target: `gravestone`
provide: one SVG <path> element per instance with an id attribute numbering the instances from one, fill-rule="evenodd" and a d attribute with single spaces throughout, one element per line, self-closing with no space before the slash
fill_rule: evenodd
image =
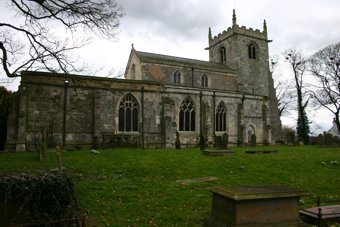
<path id="1" fill-rule="evenodd" d="M 236 152 L 229 150 L 224 149 L 222 150 L 218 150 L 212 149 L 214 150 L 204 150 L 203 153 L 204 155 L 211 156 L 219 156 L 232 155 Z"/>
<path id="2" fill-rule="evenodd" d="M 325 141 L 324 145 L 327 146 L 332 146 L 333 139 L 332 136 L 333 138 L 332 134 L 328 133 L 325 133 L 324 138 L 325 136 Z"/>
<path id="3" fill-rule="evenodd" d="M 96 136 L 94 136 L 92 142 L 92 149 L 97 149 L 98 147 L 98 137 Z"/>
<path id="4" fill-rule="evenodd" d="M 215 145 L 217 148 L 222 149 L 222 137 L 220 136 L 215 136 Z"/>
<path id="5" fill-rule="evenodd" d="M 41 135 L 40 148 L 38 150 L 38 160 L 42 160 L 44 157 L 44 159 L 47 158 L 47 132 L 45 128 L 43 128 L 45 127 L 41 128 Z"/>
<path id="6" fill-rule="evenodd" d="M 61 172 L 62 172 L 63 167 L 62 166 L 61 150 L 62 149 L 58 146 L 56 146 L 57 161 L 57 167 L 60 173 Z"/>
<path id="7" fill-rule="evenodd" d="M 319 134 L 317 138 L 317 141 L 318 145 L 324 145 L 324 136 L 321 134 Z"/>
<path id="8" fill-rule="evenodd" d="M 200 150 L 203 151 L 204 151 L 205 147 L 206 147 L 205 140 L 204 136 L 201 134 L 200 137 Z"/>
<path id="9" fill-rule="evenodd" d="M 228 134 L 226 133 L 225 132 L 222 136 L 222 148 L 224 149 L 228 148 Z"/>
<path id="10" fill-rule="evenodd" d="M 298 145 L 304 146 L 305 145 L 303 139 L 301 139 L 298 141 Z"/>
<path id="11" fill-rule="evenodd" d="M 295 133 L 293 132 L 288 132 L 286 135 L 287 146 L 288 145 L 294 145 L 295 143 Z"/>
<path id="12" fill-rule="evenodd" d="M 257 135 L 253 134 L 251 136 L 251 146 L 256 146 L 256 136 Z"/>
<path id="13" fill-rule="evenodd" d="M 340 146 L 340 138 L 337 136 L 333 136 L 333 146 Z"/>
<path id="14" fill-rule="evenodd" d="M 179 133 L 180 132 L 176 131 L 176 135 L 175 146 L 176 149 L 180 149 L 181 147 L 181 145 Z"/>

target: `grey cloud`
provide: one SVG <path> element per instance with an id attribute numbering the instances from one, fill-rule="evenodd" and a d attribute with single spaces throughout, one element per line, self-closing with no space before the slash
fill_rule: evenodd
<path id="1" fill-rule="evenodd" d="M 124 0 L 122 5 L 127 15 L 126 21 L 121 23 L 140 29 L 147 30 L 154 33 L 160 33 L 170 38 L 181 37 L 187 38 L 189 37 L 193 39 L 198 35 L 202 35 L 202 32 L 207 33 L 208 27 L 217 23 L 221 20 L 220 16 L 226 11 L 218 7 L 216 9 L 216 1 L 189 1 L 174 0 L 170 1 L 158 0 Z M 214 2 L 215 4 L 210 4 Z"/>

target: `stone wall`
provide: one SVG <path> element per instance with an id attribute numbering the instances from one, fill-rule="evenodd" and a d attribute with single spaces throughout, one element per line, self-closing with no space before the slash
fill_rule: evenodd
<path id="1" fill-rule="evenodd" d="M 18 93 L 18 98 L 14 110 L 11 114 L 7 144 L 7 150 L 36 150 L 39 146 L 42 127 L 47 130 L 48 138 L 48 145 L 51 149 L 57 145 L 64 146 L 64 149 L 81 149 L 95 147 L 117 147 L 121 146 L 156 147 L 175 147 L 176 132 L 179 131 L 179 108 L 186 97 L 190 97 L 195 107 L 195 131 L 185 132 L 180 130 L 179 134 L 182 147 L 198 146 L 201 129 L 206 141 L 209 146 L 215 146 L 215 135 L 228 133 L 230 145 L 237 145 L 241 138 L 246 138 L 245 132 L 239 130 L 241 124 L 245 126 L 250 125 L 254 126 L 258 143 L 262 143 L 263 134 L 262 111 L 261 107 L 263 102 L 262 97 L 250 95 L 245 96 L 236 92 L 207 90 L 195 88 L 173 86 L 155 82 L 128 80 L 123 80 L 95 77 L 33 72 L 23 72 L 21 84 Z M 118 131 L 119 117 L 119 103 L 126 94 L 130 94 L 137 100 L 139 107 L 139 130 L 135 132 L 122 132 Z M 222 132 L 215 132 L 214 111 L 220 102 L 224 103 L 227 109 L 227 130 Z M 243 114 L 239 115 L 239 105 L 241 105 Z M 69 81 L 66 87 L 64 81 Z"/>

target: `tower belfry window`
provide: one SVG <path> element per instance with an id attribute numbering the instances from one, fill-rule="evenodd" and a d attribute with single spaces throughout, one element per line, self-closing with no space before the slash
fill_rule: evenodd
<path id="1" fill-rule="evenodd" d="M 249 46 L 248 44 L 248 53 L 249 59 L 256 59 L 256 48 L 254 44 L 250 44 Z"/>
<path id="2" fill-rule="evenodd" d="M 220 61 L 222 62 L 226 62 L 226 49 L 223 45 L 220 49 Z"/>

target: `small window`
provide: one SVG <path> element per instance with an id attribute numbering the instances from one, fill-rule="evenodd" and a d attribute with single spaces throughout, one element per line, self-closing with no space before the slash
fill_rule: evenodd
<path id="1" fill-rule="evenodd" d="M 188 98 L 186 98 L 182 103 L 180 107 L 179 118 L 179 131 L 195 131 L 195 110 L 193 102 Z"/>
<path id="2" fill-rule="evenodd" d="M 248 55 L 249 59 L 256 59 L 256 48 L 254 44 L 250 44 L 249 46 L 248 44 Z"/>
<path id="3" fill-rule="evenodd" d="M 179 71 L 175 71 L 175 73 L 173 75 L 173 83 L 178 84 L 182 83 L 181 82 L 181 75 Z"/>
<path id="4" fill-rule="evenodd" d="M 138 123 L 139 125 L 138 116 L 138 103 L 134 96 L 130 95 L 132 94 L 127 94 L 127 95 L 123 97 L 120 103 L 119 110 L 119 131 L 129 132 L 134 131 L 138 131 Z"/>
<path id="5" fill-rule="evenodd" d="M 226 131 L 226 108 L 223 102 L 222 102 L 217 106 L 215 116 L 215 127 L 216 131 Z"/>
<path id="6" fill-rule="evenodd" d="M 226 62 L 226 49 L 223 45 L 220 49 L 220 61 L 222 62 Z"/>
<path id="7" fill-rule="evenodd" d="M 204 87 L 208 87 L 208 78 L 206 74 L 204 74 L 201 78 L 201 86 Z"/>

